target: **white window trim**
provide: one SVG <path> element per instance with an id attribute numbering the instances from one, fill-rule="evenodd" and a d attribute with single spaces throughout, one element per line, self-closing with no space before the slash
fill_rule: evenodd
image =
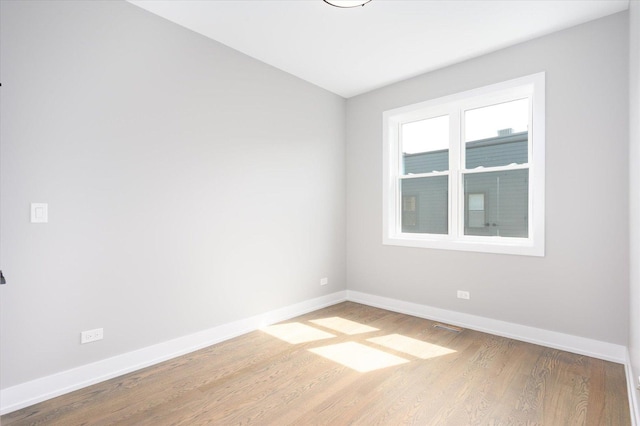
<path id="1" fill-rule="evenodd" d="M 383 244 L 400 246 L 534 256 L 544 256 L 545 250 L 545 72 L 531 75 L 383 112 Z M 490 99 L 512 98 L 522 94 L 530 98 L 529 164 L 523 168 L 529 168 L 529 238 L 465 236 L 463 230 L 463 206 L 461 200 L 465 193 L 461 189 L 459 169 L 464 162 L 464 152 L 460 153 L 462 142 L 450 145 L 450 167 L 448 172 L 431 173 L 417 176 L 449 175 L 449 234 L 432 234 L 402 233 L 400 225 L 401 215 L 399 198 L 400 128 L 401 123 L 444 115 L 463 103 L 466 110 L 476 102 L 484 104 Z M 450 116 L 451 140 L 462 141 L 461 124 L 457 116 Z M 484 167 L 482 171 L 518 169 L 523 166 Z"/>

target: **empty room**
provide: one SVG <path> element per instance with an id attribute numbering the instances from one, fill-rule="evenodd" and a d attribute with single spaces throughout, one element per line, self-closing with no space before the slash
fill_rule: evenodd
<path id="1" fill-rule="evenodd" d="M 638 425 L 640 415 L 640 0 L 208 0 L 0 0 L 0 424 L 5 425 L 234 425 Z"/>

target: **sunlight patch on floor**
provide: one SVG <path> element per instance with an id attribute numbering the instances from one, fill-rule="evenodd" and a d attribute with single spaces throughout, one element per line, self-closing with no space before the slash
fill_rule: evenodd
<path id="1" fill-rule="evenodd" d="M 260 330 L 274 337 L 292 344 L 296 344 L 314 341 L 336 337 L 335 335 L 297 322 L 292 323 L 278 324 L 265 327 Z"/>
<path id="2" fill-rule="evenodd" d="M 331 317 L 309 321 L 313 323 L 348 335 L 352 335 L 370 332 L 379 330 L 379 329 L 372 327 L 353 321 L 341 318 L 342 317 Z"/>
<path id="3" fill-rule="evenodd" d="M 456 351 L 448 348 L 426 342 L 398 334 L 389 335 L 371 338 L 366 340 L 396 351 L 406 353 L 421 359 L 427 359 L 449 354 L 457 352 Z"/>
<path id="4" fill-rule="evenodd" d="M 354 342 L 343 343 L 316 348 L 308 350 L 314 353 L 352 369 L 362 373 L 410 362 L 403 358 Z"/>

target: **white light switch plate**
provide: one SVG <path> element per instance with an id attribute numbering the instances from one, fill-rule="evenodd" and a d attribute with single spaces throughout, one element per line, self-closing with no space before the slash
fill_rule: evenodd
<path id="1" fill-rule="evenodd" d="M 48 223 L 48 203 L 31 203 L 31 223 Z"/>

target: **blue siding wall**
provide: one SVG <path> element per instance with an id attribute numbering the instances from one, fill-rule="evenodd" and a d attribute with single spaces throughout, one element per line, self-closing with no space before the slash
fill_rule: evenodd
<path id="1" fill-rule="evenodd" d="M 528 237 L 528 169 L 498 172 L 473 173 L 464 175 L 465 195 L 465 235 L 517 237 Z M 425 233 L 444 234 L 448 232 L 448 176 L 434 176 L 404 179 L 401 183 L 402 205 L 402 231 L 412 233 Z M 466 143 L 466 168 L 505 166 L 511 164 L 526 164 L 528 160 L 528 132 L 513 134 Z M 423 153 L 403 154 L 404 175 L 448 170 L 448 149 Z M 467 202 L 469 194 L 484 194 L 484 210 L 479 213 L 483 224 L 470 226 Z"/>

